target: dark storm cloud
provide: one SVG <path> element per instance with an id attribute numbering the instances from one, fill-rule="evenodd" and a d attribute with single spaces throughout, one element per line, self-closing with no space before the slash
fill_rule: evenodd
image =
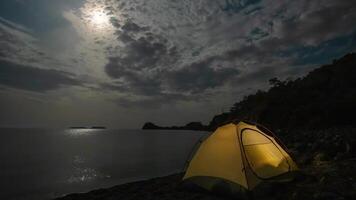
<path id="1" fill-rule="evenodd" d="M 71 75 L 62 71 L 43 69 L 35 68 L 13 63 L 4 60 L 0 60 L 0 85 L 2 85 L 14 88 L 32 91 L 39 92 L 44 92 L 57 89 L 65 85 L 70 86 L 77 85 L 81 85 L 81 83 L 69 76 Z"/>

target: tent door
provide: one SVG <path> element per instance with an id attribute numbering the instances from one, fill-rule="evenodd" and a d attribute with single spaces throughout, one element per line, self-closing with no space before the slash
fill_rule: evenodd
<path id="1" fill-rule="evenodd" d="M 241 142 L 244 154 L 246 158 L 248 164 L 252 171 L 258 178 L 263 179 L 269 179 L 277 176 L 287 172 L 290 170 L 290 167 L 286 157 L 282 153 L 279 146 L 274 143 L 272 139 L 268 136 L 257 130 L 247 128 L 242 130 L 241 135 Z"/>

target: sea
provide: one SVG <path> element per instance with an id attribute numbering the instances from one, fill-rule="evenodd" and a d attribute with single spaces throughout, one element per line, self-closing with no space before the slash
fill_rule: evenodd
<path id="1" fill-rule="evenodd" d="M 109 187 L 120 184 L 163 176 L 183 171 L 192 152 L 198 141 L 209 132 L 193 131 L 158 130 L 118 130 L 96 129 L 71 129 L 63 130 L 12 128 L 0 128 L 0 199 L 9 200 L 42 200 L 51 199 L 71 193 L 81 193 L 96 189 Z"/>

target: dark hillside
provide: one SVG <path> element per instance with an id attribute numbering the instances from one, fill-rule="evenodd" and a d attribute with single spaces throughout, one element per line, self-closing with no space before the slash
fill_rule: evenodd
<path id="1" fill-rule="evenodd" d="M 267 92 L 259 91 L 255 94 L 247 96 L 241 101 L 233 105 L 230 112 L 215 116 L 208 126 L 213 129 L 220 125 L 235 120 L 248 120 L 257 122 L 265 125 L 275 130 L 279 129 L 286 130 L 297 128 L 300 129 L 316 129 L 333 127 L 338 126 L 356 126 L 356 120 L 354 114 L 356 111 L 356 54 L 352 53 L 346 55 L 339 60 L 335 60 L 332 64 L 326 65 L 312 71 L 303 78 L 299 78 L 293 81 L 281 81 L 276 78 L 270 80 L 271 87 Z"/>

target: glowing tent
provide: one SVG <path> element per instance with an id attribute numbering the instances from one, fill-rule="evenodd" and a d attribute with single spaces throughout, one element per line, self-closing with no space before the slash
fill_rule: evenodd
<path id="1" fill-rule="evenodd" d="M 184 182 L 192 183 L 208 190 L 213 191 L 218 188 L 234 193 L 252 190 L 261 183 L 269 181 L 288 181 L 292 179 L 294 174 L 298 169 L 295 163 L 288 154 L 281 146 L 271 132 L 264 128 L 244 122 L 240 122 L 237 124 L 230 123 L 219 128 L 200 144 L 199 148 L 196 152 L 189 164 L 186 173 L 183 178 Z"/>

